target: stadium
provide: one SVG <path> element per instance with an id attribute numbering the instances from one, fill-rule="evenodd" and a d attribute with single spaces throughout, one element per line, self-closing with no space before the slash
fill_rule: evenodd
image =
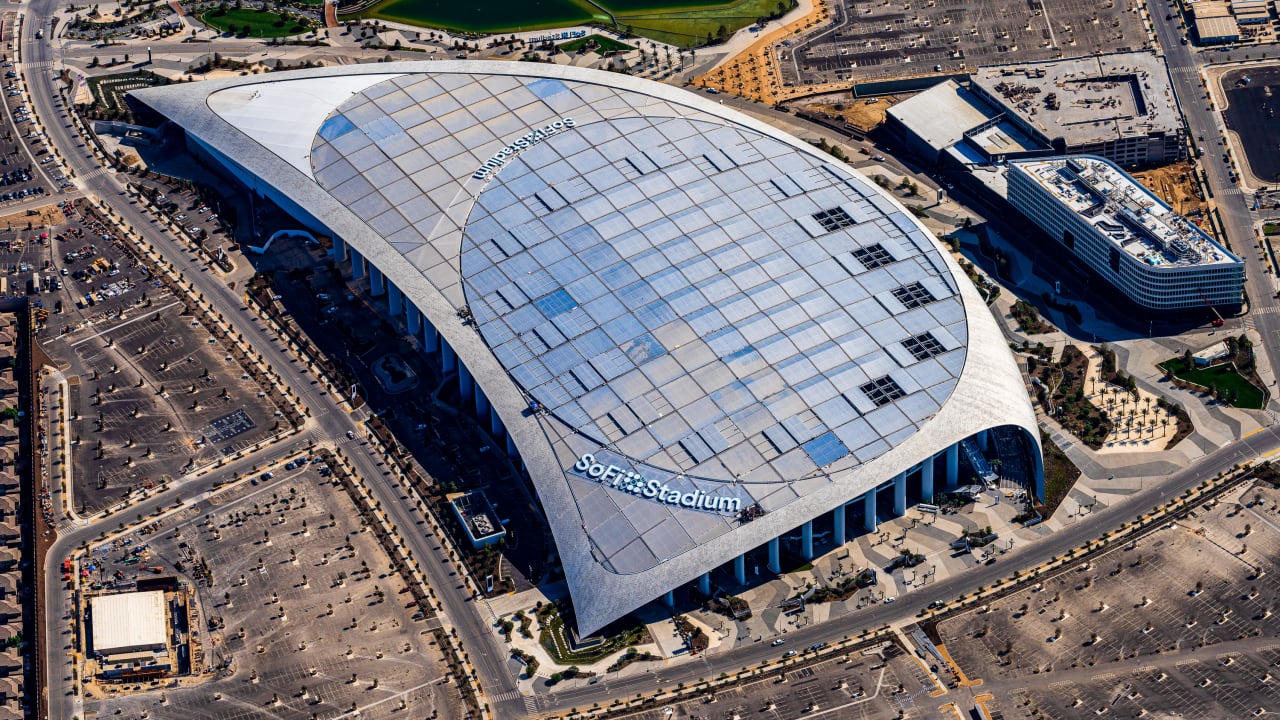
<path id="1" fill-rule="evenodd" d="M 849 526 L 868 529 L 943 490 L 1002 475 L 1044 496 L 1038 431 L 1022 378 L 992 315 L 973 286 L 915 217 L 881 188 L 818 149 L 705 97 L 629 76 L 546 64 L 436 61 L 326 68 L 136 90 L 130 102 L 171 121 L 194 153 L 282 208 L 312 232 L 333 238 L 333 255 L 459 383 L 464 401 L 526 470 L 549 521 L 583 635 L 688 585 L 704 595 L 783 568 L 782 558 L 811 558 L 850 539 Z"/>

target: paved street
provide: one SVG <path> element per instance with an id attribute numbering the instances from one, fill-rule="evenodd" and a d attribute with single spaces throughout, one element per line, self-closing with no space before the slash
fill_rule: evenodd
<path id="1" fill-rule="evenodd" d="M 58 52 L 50 43 L 33 41 L 34 28 L 47 26 L 55 0 L 33 0 L 23 32 L 24 64 L 36 115 L 43 120 L 52 145 L 59 147 L 87 194 L 104 199 L 186 277 L 196 291 L 223 310 L 228 321 L 258 351 L 313 412 L 308 429 L 325 438 L 339 438 L 356 426 L 353 419 L 242 305 L 238 294 L 164 235 L 157 223 L 128 200 L 115 173 L 104 172 L 72 128 L 57 97 L 52 75 Z M 947 600 L 976 586 L 1034 566 L 1073 547 L 1240 462 L 1280 449 L 1280 429 L 1272 428 L 1218 449 L 1195 465 L 1169 478 L 1162 486 L 1105 509 L 1034 546 L 1017 549 L 993 565 L 979 567 L 962 576 L 921 589 L 891 605 L 884 605 L 792 633 L 792 646 L 825 640 L 908 618 L 933 600 Z M 401 528 L 414 556 L 419 558 L 475 666 L 486 694 L 496 718 L 521 717 L 526 712 L 506 663 L 506 652 L 484 616 L 475 610 L 468 593 L 449 574 L 451 566 L 432 536 L 412 530 L 420 526 L 421 517 L 376 459 L 360 446 L 348 445 L 346 452 L 359 473 L 365 477 L 394 522 Z M 1244 196 L 1228 181 L 1229 170 L 1212 143 L 1219 133 L 1215 116 L 1204 98 L 1191 47 L 1179 45 L 1176 22 L 1164 22 L 1165 8 L 1151 0 L 1152 14 L 1162 45 L 1168 49 L 1170 68 L 1192 135 L 1206 137 L 1204 163 L 1234 249 L 1249 261 L 1249 294 L 1272 367 L 1280 360 L 1280 313 L 1256 311 L 1277 306 L 1259 253 L 1253 245 L 1252 223 Z M 77 698 L 71 695 L 64 652 L 67 596 L 51 591 L 47 608 L 50 715 L 63 719 L 82 713 Z M 640 674 L 629 678 L 562 690 L 539 701 L 540 711 L 581 707 L 655 689 L 654 675 Z M 709 677 L 779 655 L 778 649 L 763 643 L 660 670 L 664 686 Z M 228 466 L 225 472 L 179 483 L 174 492 L 189 500 L 205 493 L 217 478 L 291 452 L 294 440 Z M 50 588 L 61 588 L 59 562 L 71 549 L 97 536 L 100 528 L 88 525 L 58 539 L 44 573 Z M 146 513 L 173 498 L 150 498 L 129 513 Z M 233 43 L 219 44 L 218 50 L 234 52 Z"/>
<path id="2" fill-rule="evenodd" d="M 27 70 L 26 77 L 37 116 L 43 120 L 52 145 L 60 148 L 67 163 L 74 170 L 86 194 L 107 200 L 121 217 L 149 241 L 164 258 L 183 271 L 190 285 L 213 305 L 232 310 L 223 315 L 266 360 L 312 412 L 311 426 L 323 438 L 339 438 L 355 428 L 355 419 L 337 406 L 338 399 L 323 392 L 313 375 L 307 374 L 279 341 L 246 310 L 238 294 L 160 231 L 159 223 L 129 201 L 116 174 L 96 172 L 101 167 L 76 134 L 62 106 L 55 88 L 52 63 L 56 58 L 51 44 L 33 41 L 34 28 L 46 26 L 56 4 L 53 0 L 38 0 L 30 6 L 29 21 L 23 28 L 24 63 L 43 69 Z M 351 447 L 347 453 L 354 467 L 367 481 L 396 525 L 401 528 L 413 555 L 418 559 L 444 605 L 444 614 L 456 629 L 477 670 L 486 695 L 507 698 L 504 702 L 489 702 L 497 717 L 515 717 L 525 712 L 506 664 L 506 651 L 498 646 L 496 634 L 472 607 L 470 595 L 450 573 L 452 566 L 440 545 L 425 533 L 411 531 L 422 523 L 422 516 L 412 504 L 403 500 L 400 486 L 386 475 L 381 462 L 360 447 Z M 68 718 L 78 713 L 68 685 L 62 639 L 65 596 L 47 608 L 50 668 L 49 689 L 51 717 Z M 49 557 L 62 558 L 70 549 L 97 536 L 99 529 L 91 526 L 61 537 Z M 178 491 L 185 496 L 205 491 L 209 478 Z M 56 565 L 51 566 L 51 588 L 61 585 Z M 148 512 L 145 506 L 133 512 Z"/>
<path id="3" fill-rule="evenodd" d="M 1218 112 L 1210 108 L 1199 70 L 1201 63 L 1242 59 L 1243 50 L 1220 54 L 1213 50 L 1197 53 L 1192 45 L 1181 44 L 1182 32 L 1178 27 L 1179 17 L 1175 12 L 1171 19 L 1165 19 L 1170 9 L 1166 0 L 1148 0 L 1148 6 L 1160 45 L 1164 50 L 1175 93 L 1184 115 L 1189 134 L 1205 152 L 1199 163 L 1205 172 L 1232 250 L 1246 260 L 1246 288 L 1254 324 L 1260 336 L 1271 368 L 1280 367 L 1280 316 L 1273 309 L 1277 307 L 1273 279 L 1266 271 L 1266 263 L 1257 245 L 1248 200 L 1238 186 L 1231 182 L 1231 166 L 1224 161 Z"/>

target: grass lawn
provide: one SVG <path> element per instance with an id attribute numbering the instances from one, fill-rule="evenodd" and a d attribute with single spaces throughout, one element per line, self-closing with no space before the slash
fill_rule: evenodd
<path id="1" fill-rule="evenodd" d="M 603 55 L 610 52 L 632 50 L 634 47 L 605 36 L 595 34 L 572 41 L 559 46 L 565 53 L 576 53 L 593 41 L 595 42 L 594 51 L 598 54 Z"/>
<path id="2" fill-rule="evenodd" d="M 1224 393 L 1230 391 L 1236 395 L 1232 406 L 1250 409 L 1261 409 L 1265 398 L 1264 392 L 1249 382 L 1228 363 L 1205 368 L 1187 369 L 1182 358 L 1174 358 L 1159 365 L 1180 379 L 1208 388 L 1215 387 Z"/>
<path id="3" fill-rule="evenodd" d="M 660 10 L 615 10 L 618 25 L 632 33 L 681 47 L 695 47 L 705 44 L 708 35 L 716 39 L 722 26 L 728 35 L 741 28 L 755 23 L 759 18 L 771 16 L 790 9 L 795 4 L 790 0 L 738 0 L 730 3 L 712 6 L 686 6 L 682 9 L 673 6 Z M 653 3 L 631 2 L 624 1 L 618 4 L 634 6 Z M 606 1 L 606 6 L 614 7 Z"/>
<path id="4" fill-rule="evenodd" d="M 706 43 L 707 36 L 717 37 L 722 27 L 729 34 L 764 17 L 775 15 L 792 7 L 795 0 L 734 0 L 716 3 L 693 0 L 511 0 L 491 0 L 485 3 L 461 3 L 448 0 L 386 0 L 358 15 L 365 18 L 386 20 L 463 32 L 495 34 L 564 27 L 594 21 L 608 25 L 616 19 L 618 30 L 679 46 L 695 47 Z"/>
<path id="5" fill-rule="evenodd" d="M 224 10 L 218 9 L 209 10 L 200 17 L 203 22 L 223 32 L 228 32 L 233 26 L 237 35 L 260 38 L 284 37 L 306 32 L 314 26 L 306 20 L 277 13 L 248 8 L 233 9 Z"/>
<path id="6" fill-rule="evenodd" d="M 386 0 L 361 13 L 360 17 L 393 21 L 466 33 L 505 33 L 564 27 L 595 21 L 608 23 L 608 17 L 582 0 L 494 0 L 482 3 L 455 2 L 451 0 Z"/>

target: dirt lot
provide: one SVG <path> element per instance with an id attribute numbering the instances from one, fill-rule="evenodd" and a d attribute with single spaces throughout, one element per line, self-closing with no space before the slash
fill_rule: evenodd
<path id="1" fill-rule="evenodd" d="M 842 118 L 848 123 L 865 132 L 869 132 L 885 122 L 887 111 L 898 99 L 892 96 L 875 98 L 869 103 L 867 99 L 853 98 L 851 94 L 827 95 L 795 101 L 789 106 L 799 110 L 817 111 Z"/>
<path id="2" fill-rule="evenodd" d="M 797 88 L 782 88 L 781 76 L 775 62 L 774 44 L 795 37 L 808 30 L 825 25 L 829 16 L 829 2 L 825 0 L 816 0 L 813 5 L 813 11 L 783 27 L 772 26 L 765 35 L 720 67 L 695 79 L 694 83 L 700 87 L 706 87 L 766 103 L 771 105 L 797 95 Z"/>
<path id="3" fill-rule="evenodd" d="M 136 577 L 153 577 L 138 566 L 160 566 L 194 586 L 199 621 L 191 626 L 197 642 L 195 671 L 202 675 L 138 694 L 132 686 L 98 685 L 86 710 L 89 715 L 220 720 L 291 717 L 338 717 L 346 713 L 363 718 L 424 717 L 461 718 L 457 690 L 445 676 L 445 664 L 425 625 L 398 575 L 385 573 L 390 561 L 372 534 L 361 527 L 359 513 L 347 494 L 321 477 L 314 462 L 295 472 L 279 469 L 271 482 L 245 484 L 131 537 L 94 553 L 103 564 L 93 578 L 118 590 L 132 589 Z"/>
<path id="4" fill-rule="evenodd" d="M 1145 186 L 1174 208 L 1176 212 L 1185 216 L 1197 210 L 1208 208 L 1201 197 L 1193 177 L 1194 167 L 1188 160 L 1167 166 L 1134 172 L 1133 175 Z"/>
<path id="5" fill-rule="evenodd" d="M 0 215 L 0 224 L 9 229 L 22 228 L 29 224 L 35 226 L 54 225 L 63 221 L 63 215 L 56 204 L 51 204 L 36 209 L 15 213 Z"/>
<path id="6" fill-rule="evenodd" d="M 1187 518 L 1035 586 L 979 609 L 942 621 L 937 629 L 953 659 L 971 677 L 981 677 L 1007 717 L 1076 717 L 1104 706 L 1121 718 L 1182 711 L 1185 717 L 1246 717 L 1260 707 L 1280 712 L 1280 688 L 1273 688 L 1266 669 L 1280 658 L 1278 599 L 1280 595 L 1280 493 L 1266 484 L 1231 492 L 1211 507 L 1203 507 Z"/>

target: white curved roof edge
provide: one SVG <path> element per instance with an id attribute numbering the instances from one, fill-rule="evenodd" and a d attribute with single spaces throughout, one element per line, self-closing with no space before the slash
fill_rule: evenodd
<path id="1" fill-rule="evenodd" d="M 279 74 L 275 77 L 239 77 L 133 91 L 133 95 L 235 161 L 301 205 L 375 265 L 409 298 L 465 363 L 516 444 L 544 507 L 563 507 L 574 502 L 557 455 L 537 421 L 525 416 L 526 401 L 478 333 L 460 323 L 456 308 L 391 245 L 311 180 L 255 151 L 260 145 L 243 133 L 229 133 L 225 121 L 209 112 L 203 100 L 209 93 L 229 87 L 297 78 L 337 77 L 344 73 L 367 75 L 380 72 L 485 74 L 552 78 L 596 84 L 684 105 L 725 122 L 759 132 L 826 161 L 828 156 L 804 141 L 695 93 L 630 76 L 560 65 L 450 60 L 333 67 Z M 711 569 L 857 497 L 940 451 L 984 429 L 1008 425 L 1022 427 L 1039 450 L 1039 427 L 1019 372 L 993 317 L 972 284 L 961 280 L 962 271 L 947 251 L 938 250 L 960 290 L 970 330 L 964 370 L 951 397 L 925 428 L 875 460 L 857 468 L 819 492 L 808 494 L 783 508 L 642 573 L 622 576 L 609 572 L 592 558 L 590 542 L 573 515 L 549 513 L 548 518 L 573 599 L 579 631 L 587 635 Z M 891 194 L 876 190 L 931 239 L 934 235 Z M 849 165 L 839 167 L 869 186 L 876 187 Z M 1038 451 L 1034 457 L 1037 473 L 1042 471 Z"/>
<path id="2" fill-rule="evenodd" d="M 207 101 L 209 108 L 220 117 L 314 180 L 310 156 L 313 139 L 330 113 L 349 97 L 381 82 L 399 77 L 402 73 L 379 74 L 300 79 L 231 87 L 209 94 Z"/>

